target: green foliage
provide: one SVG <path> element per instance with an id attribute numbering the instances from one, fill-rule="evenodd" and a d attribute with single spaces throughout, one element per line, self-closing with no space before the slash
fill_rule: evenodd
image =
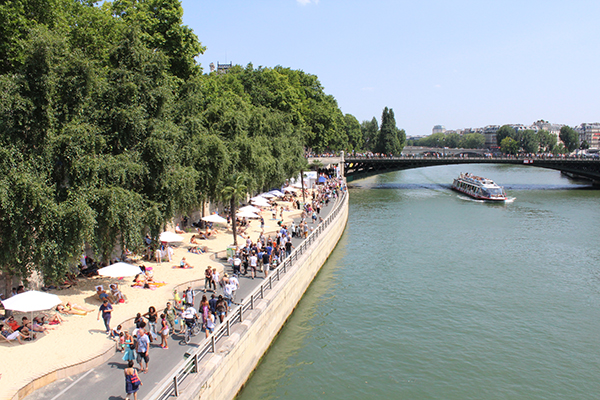
<path id="1" fill-rule="evenodd" d="M 585 150 L 589 149 L 590 145 L 589 144 L 586 140 L 583 140 L 580 146 L 581 151 L 582 150 Z"/>
<path id="2" fill-rule="evenodd" d="M 550 152 L 556 145 L 557 141 L 557 137 L 545 130 L 539 130 L 537 134 L 540 150 L 543 152 Z"/>
<path id="3" fill-rule="evenodd" d="M 385 107 L 382 114 L 382 120 L 377 142 L 375 149 L 377 153 L 398 155 L 401 153 L 406 141 L 406 136 L 404 130 L 397 129 L 393 110 Z"/>
<path id="4" fill-rule="evenodd" d="M 519 142 L 514 139 L 511 137 L 506 137 L 501 141 L 500 146 L 500 148 L 503 153 L 506 154 L 516 155 L 518 153 L 520 146 Z"/>
<path id="5" fill-rule="evenodd" d="M 454 148 L 463 147 L 461 144 L 461 137 L 458 133 L 452 132 L 445 135 L 445 146 L 449 148 Z"/>
<path id="6" fill-rule="evenodd" d="M 573 128 L 566 126 L 561 127 L 559 136 L 565 147 L 569 152 L 576 150 L 579 146 L 579 136 Z"/>
<path id="7" fill-rule="evenodd" d="M 497 145 L 501 146 L 501 143 L 505 138 L 510 137 L 514 139 L 516 138 L 516 134 L 515 129 L 508 125 L 504 125 L 499 128 L 499 129 L 496 134 Z"/>
<path id="8" fill-rule="evenodd" d="M 539 138 L 533 130 L 527 130 L 523 132 L 521 146 L 524 152 L 529 153 L 537 153 L 539 149 Z"/>
<path id="9" fill-rule="evenodd" d="M 85 244 L 90 244 L 100 259 L 107 262 L 118 247 L 136 250 L 146 232 L 156 236 L 175 215 L 188 213 L 207 200 L 228 200 L 234 208 L 247 191 L 273 188 L 308 167 L 304 154 L 306 147 L 317 151 L 359 149 L 363 148 L 363 131 L 353 115 L 343 115 L 333 97 L 325 94 L 316 76 L 278 66 L 274 68 L 233 67 L 227 74 L 204 74 L 194 58 L 205 50 L 194 33 L 182 23 L 182 9 L 179 0 L 117 0 L 110 2 L 59 0 L 17 0 L 0 2 L 0 209 L 0 269 L 9 275 L 27 278 L 32 271 L 41 271 L 48 281 L 58 281 L 76 262 Z"/>
<path id="10" fill-rule="evenodd" d="M 483 134 L 477 133 L 468 133 L 461 138 L 459 145 L 461 148 L 470 149 L 480 149 L 485 147 L 485 138 Z"/>
<path id="11" fill-rule="evenodd" d="M 377 142 L 377 138 L 379 131 L 379 126 L 376 118 L 374 116 L 371 121 L 363 121 L 361 124 L 361 131 L 364 145 L 364 149 L 370 151 L 374 151 Z"/>

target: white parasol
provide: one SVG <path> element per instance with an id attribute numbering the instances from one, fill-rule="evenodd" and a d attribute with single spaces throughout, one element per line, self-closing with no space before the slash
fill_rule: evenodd
<path id="1" fill-rule="evenodd" d="M 244 212 L 248 211 L 254 213 L 259 213 L 262 211 L 258 208 L 250 205 L 249 206 L 245 206 L 240 208 L 238 211 L 239 212 Z"/>
<path id="2" fill-rule="evenodd" d="M 261 196 L 268 199 L 270 198 L 277 197 L 276 195 L 269 193 L 265 193 L 261 194 Z"/>
<path id="3" fill-rule="evenodd" d="M 36 291 L 27 291 L 11 297 L 1 302 L 5 309 L 22 312 L 31 312 L 35 311 L 48 310 L 61 303 L 61 301 L 57 295 L 53 294 Z"/>
<path id="4" fill-rule="evenodd" d="M 273 195 L 277 197 L 281 197 L 285 196 L 285 194 L 278 190 L 273 190 L 269 192 L 268 193 Z"/>
<path id="5" fill-rule="evenodd" d="M 255 200 L 251 200 L 252 204 L 256 205 L 254 206 L 265 207 L 270 207 L 271 205 L 268 201 L 267 199 L 263 198 Z"/>
<path id="6" fill-rule="evenodd" d="M 242 212 L 236 213 L 236 216 L 240 218 L 260 218 L 260 216 L 252 212 L 248 211 L 244 211 Z"/>
<path id="7" fill-rule="evenodd" d="M 294 192 L 300 189 L 297 188 L 292 186 L 288 186 L 282 189 L 285 192 Z"/>
<path id="8" fill-rule="evenodd" d="M 134 276 L 143 272 L 141 270 L 138 266 L 122 262 L 118 262 L 116 263 L 105 267 L 98 270 L 98 274 L 102 276 L 113 277 L 125 277 Z"/>
<path id="9" fill-rule="evenodd" d="M 159 239 L 160 242 L 167 242 L 169 243 L 174 242 L 183 242 L 184 238 L 181 236 L 169 231 L 165 231 L 160 234 Z"/>
<path id="10" fill-rule="evenodd" d="M 202 217 L 202 220 L 208 222 L 227 224 L 227 219 L 218 215 L 219 214 L 213 214 L 208 216 Z"/>

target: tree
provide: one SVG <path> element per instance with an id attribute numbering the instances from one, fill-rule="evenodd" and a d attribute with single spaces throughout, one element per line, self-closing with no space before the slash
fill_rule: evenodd
<path id="1" fill-rule="evenodd" d="M 510 154 L 515 155 L 518 153 L 519 149 L 519 142 L 518 142 L 514 139 L 510 137 L 505 137 L 500 144 L 500 148 L 503 153 L 506 154 Z"/>
<path id="2" fill-rule="evenodd" d="M 590 148 L 589 143 L 585 140 L 581 142 L 580 149 L 582 150 L 586 150 Z"/>
<path id="3" fill-rule="evenodd" d="M 483 148 L 485 144 L 485 138 L 483 134 L 477 133 L 470 133 L 463 136 L 460 142 L 460 147 L 467 149 L 474 149 Z"/>
<path id="4" fill-rule="evenodd" d="M 496 137 L 497 143 L 500 147 L 502 141 L 507 137 L 510 137 L 514 139 L 516 138 L 515 131 L 510 125 L 502 125 L 504 126 L 500 127 L 496 134 Z"/>
<path id="5" fill-rule="evenodd" d="M 344 126 L 343 128 L 348 139 L 348 150 L 354 150 L 358 151 L 363 149 L 363 139 L 360 125 L 357 119 L 353 115 L 349 114 L 344 114 Z"/>
<path id="6" fill-rule="evenodd" d="M 579 137 L 576 131 L 573 128 L 566 126 L 561 127 L 559 136 L 565 147 L 569 153 L 573 151 L 579 147 Z"/>
<path id="7" fill-rule="evenodd" d="M 371 121 L 363 121 L 361 124 L 361 129 L 365 151 L 366 150 L 374 151 L 377 140 L 379 130 L 379 126 L 376 118 L 374 116 Z"/>
<path id="8" fill-rule="evenodd" d="M 526 153 L 537 153 L 539 149 L 539 139 L 535 132 L 531 130 L 527 130 L 523 132 L 521 146 Z"/>
<path id="9" fill-rule="evenodd" d="M 553 149 L 557 142 L 557 137 L 545 130 L 539 130 L 537 134 L 539 144 L 541 152 L 549 152 Z"/>
<path id="10" fill-rule="evenodd" d="M 459 134 L 455 132 L 453 132 L 445 135 L 445 146 L 451 148 L 458 148 L 460 144 L 461 138 Z"/>
<path id="11" fill-rule="evenodd" d="M 382 114 L 381 126 L 375 151 L 384 154 L 395 154 L 397 155 L 401 153 L 406 141 L 406 136 L 404 130 L 400 130 L 396 127 L 396 123 L 393 110 L 385 107 Z"/>
<path id="12" fill-rule="evenodd" d="M 225 187 L 221 190 L 221 194 L 224 201 L 229 201 L 230 205 L 230 212 L 232 224 L 232 230 L 234 241 L 234 245 L 237 246 L 236 217 L 236 208 L 239 201 L 242 197 L 246 195 L 247 191 L 247 187 L 244 182 L 245 180 L 244 176 L 235 174 L 230 177 L 229 181 L 230 185 Z"/>

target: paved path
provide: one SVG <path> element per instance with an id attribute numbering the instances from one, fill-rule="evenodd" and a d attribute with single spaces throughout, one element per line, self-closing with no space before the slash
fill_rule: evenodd
<path id="1" fill-rule="evenodd" d="M 108 362 L 84 373 L 59 380 L 41 388 L 25 398 L 27 400 L 56 400 L 61 399 L 110 400 L 125 399 L 125 382 L 123 370 L 126 366 L 126 362 L 122 360 L 122 353 L 116 353 Z M 193 351 L 204 338 L 204 333 L 200 333 L 187 345 L 181 341 L 183 335 L 173 334 L 169 339 L 169 349 L 161 349 L 159 345 L 151 345 L 150 354 L 149 370 L 147 374 L 139 374 L 143 384 L 138 393 L 138 398 L 142 399 L 160 385 L 166 374 L 179 364 L 186 357 L 186 353 Z M 236 301 L 240 302 L 245 298 L 258 286 L 264 281 L 264 273 L 259 273 L 260 277 L 253 280 L 248 276 L 240 276 L 240 287 L 236 294 Z M 335 202 L 331 201 L 328 206 L 321 210 L 321 215 L 324 219 L 331 210 Z M 196 287 L 196 309 L 203 294 L 201 287 Z M 295 238 L 291 241 L 296 248 L 301 243 L 301 239 Z M 232 270 L 229 265 L 225 265 L 225 271 L 231 274 Z M 312 223 L 308 226 L 317 226 Z M 298 217 L 296 223 L 300 222 Z"/>

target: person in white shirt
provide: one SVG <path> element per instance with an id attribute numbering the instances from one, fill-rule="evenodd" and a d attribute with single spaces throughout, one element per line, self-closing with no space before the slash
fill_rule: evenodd
<path id="1" fill-rule="evenodd" d="M 231 304 L 234 300 L 235 284 L 231 283 L 231 280 L 230 283 L 226 284 L 224 288 L 224 297 L 227 301 L 229 307 Z"/>
<path id="2" fill-rule="evenodd" d="M 252 279 L 255 279 L 255 277 L 257 270 L 258 263 L 258 259 L 255 252 L 253 251 L 249 258 L 249 262 L 251 270 L 251 275 Z"/>
<path id="3" fill-rule="evenodd" d="M 188 329 L 192 327 L 198 318 L 198 313 L 196 309 L 192 306 L 190 306 L 183 312 L 181 316 L 185 320 L 186 326 Z"/>

